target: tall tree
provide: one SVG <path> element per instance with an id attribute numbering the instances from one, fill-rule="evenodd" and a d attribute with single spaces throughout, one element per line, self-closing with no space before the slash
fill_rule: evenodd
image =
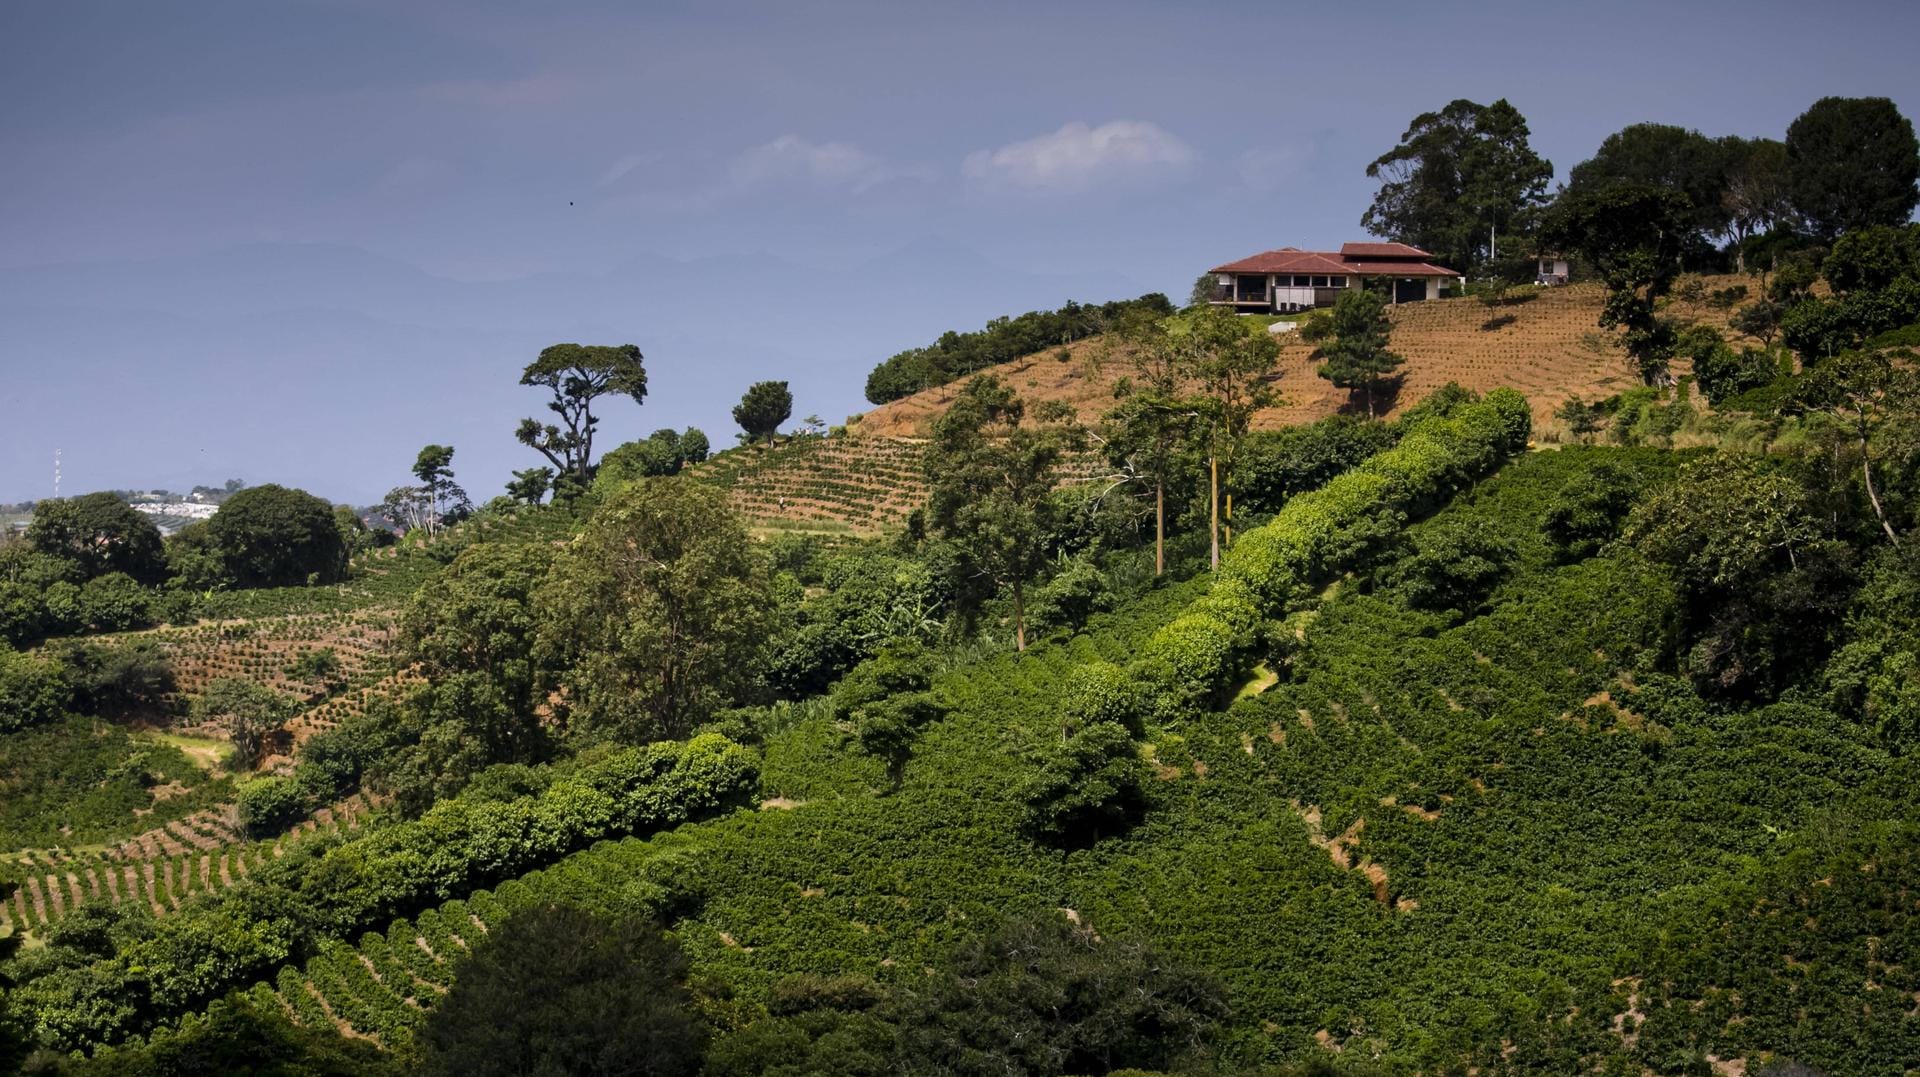
<path id="1" fill-rule="evenodd" d="M 1881 469 L 1912 473 L 1911 433 L 1920 423 L 1920 370 L 1916 370 L 1912 354 L 1875 350 L 1846 352 L 1813 366 L 1797 389 L 1796 402 L 1801 408 L 1826 412 L 1840 419 L 1857 442 L 1862 484 L 1877 523 L 1893 546 L 1902 544 L 1874 478 L 1876 449 L 1883 443 L 1889 426 L 1899 424 L 1909 436 L 1905 442 L 1910 454 Z"/>
<path id="2" fill-rule="evenodd" d="M 1164 318 L 1153 317 L 1134 320 L 1121 327 L 1116 336 L 1132 372 L 1115 383 L 1116 405 L 1105 414 L 1097 436 L 1110 464 L 1117 469 L 1119 481 L 1140 484 L 1152 490 L 1155 524 L 1155 575 L 1164 575 L 1167 493 L 1183 470 L 1203 408 L 1186 393 L 1188 373 Z"/>
<path id="3" fill-rule="evenodd" d="M 1725 164 L 1725 181 L 1722 197 L 1727 238 L 1734 244 L 1740 266 L 1745 268 L 1745 241 L 1774 229 L 1791 219 L 1792 211 L 1788 196 L 1788 159 L 1785 144 L 1775 139 L 1729 136 L 1718 140 Z"/>
<path id="4" fill-rule="evenodd" d="M 516 431 L 517 440 L 543 454 L 562 476 L 582 484 L 591 478 L 593 438 L 599 420 L 592 411 L 594 401 L 605 395 L 630 396 L 636 404 L 644 402 L 648 382 L 640 349 L 632 344 L 615 346 L 566 343 L 547 347 L 523 372 L 520 384 L 547 388 L 552 396 L 546 407 L 560 419 L 558 423 L 542 423 L 533 418 L 523 419 Z"/>
<path id="5" fill-rule="evenodd" d="M 769 381 L 756 382 L 746 390 L 739 404 L 733 408 L 732 416 L 749 438 L 757 441 L 764 439 L 771 448 L 779 426 L 791 416 L 793 400 L 787 381 Z"/>
<path id="6" fill-rule="evenodd" d="M 85 579 L 121 571 L 144 583 L 155 583 L 166 576 L 166 564 L 161 536 L 152 519 L 112 493 L 98 492 L 71 498 L 42 500 L 34 506 L 34 516 L 25 531 L 24 539 L 34 550 L 72 564 Z"/>
<path id="7" fill-rule="evenodd" d="M 1592 158 L 1575 166 L 1570 172 L 1566 193 L 1588 195 L 1619 185 L 1654 187 L 1684 196 L 1687 205 L 1681 212 L 1694 234 L 1703 238 L 1727 232 L 1729 217 L 1726 199 L 1728 187 L 1730 147 L 1694 130 L 1666 124 L 1643 123 L 1631 125 L 1607 137 Z"/>
<path id="8" fill-rule="evenodd" d="M 1184 370 L 1207 405 L 1203 416 L 1208 464 L 1210 565 L 1218 568 L 1224 527 L 1227 543 L 1232 541 L 1232 467 L 1255 412 L 1278 401 L 1269 383 L 1278 355 L 1278 344 L 1257 320 L 1243 319 L 1222 307 L 1206 307 L 1187 313 L 1172 329 Z"/>
<path id="9" fill-rule="evenodd" d="M 1512 233 L 1543 200 L 1553 165 L 1531 150 L 1526 119 L 1504 98 L 1486 106 L 1461 98 L 1436 111 L 1416 116 L 1396 147 L 1368 164 L 1367 176 L 1381 180 L 1381 187 L 1360 222 L 1370 233 L 1431 250 L 1463 270 L 1496 256 L 1499 235 Z"/>
<path id="10" fill-rule="evenodd" d="M 1594 188 L 1566 191 L 1556 202 L 1543 230 L 1544 242 L 1579 255 L 1600 275 L 1608 290 L 1599 325 L 1622 332 L 1626 348 L 1647 384 L 1664 384 L 1669 381 L 1668 364 L 1676 341 L 1672 324 L 1656 315 L 1657 300 L 1669 290 L 1679 271 L 1681 254 L 1696 226 L 1685 194 L 1630 181 Z"/>
<path id="11" fill-rule="evenodd" d="M 755 685 L 771 599 L 766 571 L 743 524 L 728 506 L 723 492 L 683 477 L 646 479 L 621 488 L 600 505 L 581 534 L 563 551 L 535 599 L 539 665 L 555 672 L 566 718 L 574 730 L 629 743 L 681 736 L 719 707 L 741 700 Z"/>
<path id="12" fill-rule="evenodd" d="M 1920 146 L 1911 123 L 1889 98 L 1821 98 L 1789 126 L 1786 141 L 1789 193 L 1794 207 L 1815 237 L 1830 241 L 1845 230 L 1874 225 L 1904 225 L 1920 202 Z"/>
<path id="13" fill-rule="evenodd" d="M 1016 648 L 1025 650 L 1025 586 L 1046 562 L 1044 539 L 1057 525 L 1058 506 L 1052 495 L 1061 458 L 1081 442 L 1082 432 L 1070 422 L 1071 413 L 1055 406 L 1036 413 L 1037 423 L 1022 424 L 1025 408 L 1017 395 L 990 374 L 968 380 L 949 409 L 936 420 L 924 460 L 930 491 L 927 519 L 935 531 L 953 540 L 976 571 L 999 587 L 1012 589 Z"/>
<path id="14" fill-rule="evenodd" d="M 1364 398 L 1369 419 L 1376 416 L 1376 392 L 1398 383 L 1400 376 L 1396 373 L 1404 358 L 1389 349 L 1391 329 L 1383 297 L 1368 289 L 1349 289 L 1340 296 L 1321 332 L 1326 342 L 1319 347 L 1323 360 L 1316 373 L 1338 387 L 1360 392 Z"/>
<path id="15" fill-rule="evenodd" d="M 430 444 L 421 449 L 411 471 L 419 481 L 427 500 L 426 524 L 429 535 L 434 534 L 447 523 L 465 516 L 472 510 L 465 492 L 454 479 L 452 461 L 455 449 L 451 446 Z"/>

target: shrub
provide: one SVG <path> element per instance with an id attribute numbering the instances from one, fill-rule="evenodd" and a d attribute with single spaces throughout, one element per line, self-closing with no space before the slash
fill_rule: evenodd
<path id="1" fill-rule="evenodd" d="M 1548 504 L 1542 522 L 1542 530 L 1563 560 L 1571 561 L 1593 556 L 1609 541 L 1617 536 L 1641 489 L 1641 482 L 1633 470 L 1603 461 L 1578 475 L 1559 490 Z"/>
<path id="2" fill-rule="evenodd" d="M 269 837 L 286 829 L 308 812 L 308 798 L 300 783 L 290 777 L 270 776 L 257 779 L 242 787 L 238 795 L 238 811 L 241 823 L 250 836 L 257 838 Z"/>
<path id="3" fill-rule="evenodd" d="M 1478 610 L 1511 568 L 1517 556 L 1517 549 L 1490 520 L 1472 517 L 1441 522 L 1421 535 L 1416 552 L 1402 563 L 1397 576 L 1410 606 L 1431 611 L 1455 611 L 1470 615 Z"/>
<path id="4" fill-rule="evenodd" d="M 18 653 L 0 642 L 0 733 L 6 733 L 56 719 L 73 705 L 73 694 L 63 667 L 56 662 L 42 660 Z"/>
<path id="5" fill-rule="evenodd" d="M 1295 497 L 1270 523 L 1243 534 L 1224 558 L 1212 591 L 1151 637 L 1131 671 L 1154 691 L 1158 710 L 1165 716 L 1191 710 L 1227 687 L 1227 677 L 1243 661 L 1263 618 L 1276 615 L 1311 586 L 1380 542 L 1397 525 L 1398 515 L 1424 512 L 1525 445 L 1532 426 L 1527 399 L 1510 389 L 1497 389 L 1475 404 L 1440 404 L 1407 427 L 1398 444 L 1312 492 Z"/>
<path id="6" fill-rule="evenodd" d="M 80 597 L 81 617 L 91 630 L 102 632 L 117 632 L 146 626 L 152 622 L 152 595 L 129 575 L 113 572 L 90 580 L 82 587 Z"/>
<path id="7" fill-rule="evenodd" d="M 1082 846 L 1125 829 L 1145 810 L 1146 767 L 1128 730 L 1117 723 L 1102 721 L 1091 723 L 1069 737 L 1060 749 L 1047 758 L 1021 795 L 1026 807 L 1025 830 L 1040 840 L 1071 846 Z"/>

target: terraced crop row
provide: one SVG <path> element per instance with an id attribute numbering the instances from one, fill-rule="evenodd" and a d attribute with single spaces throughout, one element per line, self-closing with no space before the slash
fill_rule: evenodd
<path id="1" fill-rule="evenodd" d="M 391 608 L 375 608 L 352 612 L 289 616 L 241 623 L 205 624 L 182 628 L 163 628 L 140 635 L 163 644 L 172 657 L 177 694 L 186 698 L 200 694 L 215 678 L 240 677 L 261 682 L 300 698 L 318 701 L 325 696 L 327 686 L 296 678 L 289 669 L 298 659 L 325 649 L 331 650 L 339 666 L 331 682 L 357 688 L 388 672 L 387 656 L 397 633 L 397 613 Z"/>
<path id="2" fill-rule="evenodd" d="M 911 512 L 925 503 L 928 494 L 921 463 L 925 442 L 907 438 L 846 436 L 797 440 L 772 450 L 745 448 L 723 454 L 692 472 L 697 478 L 727 488 L 731 504 L 751 523 L 815 524 L 872 533 L 902 526 Z M 1100 460 L 1090 455 L 1073 460 L 1065 470 L 1068 482 L 1087 481 L 1100 471 Z"/>
<path id="3" fill-rule="evenodd" d="M 70 912 L 86 901 L 143 902 L 158 916 L 178 909 L 186 898 L 223 889 L 246 876 L 255 865 L 282 854 L 285 844 L 318 833 L 357 828 L 379 802 L 362 793 L 320 810 L 273 841 L 248 842 L 240 832 L 232 808 L 200 813 L 148 832 L 93 856 L 56 850 L 23 852 L 7 858 L 13 874 L 25 876 L 13 894 L 0 904 L 0 932 L 32 930 Z"/>
<path id="4" fill-rule="evenodd" d="M 368 932 L 353 946 L 334 943 L 303 967 L 283 966 L 272 983 L 257 983 L 250 991 L 256 1000 L 282 1006 L 298 1025 L 336 1030 L 393 1047 L 412 1037 L 435 1002 L 452 985 L 452 963 L 482 935 L 513 911 L 557 900 L 612 911 L 634 887 L 648 859 L 659 854 L 646 841 L 631 839 L 603 844 L 551 867 L 422 912 L 416 918 L 395 920 L 386 932 Z"/>

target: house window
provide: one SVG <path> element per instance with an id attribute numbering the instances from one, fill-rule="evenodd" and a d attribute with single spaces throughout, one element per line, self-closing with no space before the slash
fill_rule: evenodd
<path id="1" fill-rule="evenodd" d="M 1348 278 L 1344 276 L 1334 276 L 1329 279 L 1329 286 L 1333 288 L 1345 288 L 1348 284 Z"/>
<path id="2" fill-rule="evenodd" d="M 1329 278 L 1324 275 L 1317 275 L 1312 278 L 1312 286 L 1320 288 L 1329 287 Z"/>
<path id="3" fill-rule="evenodd" d="M 1310 277 L 1305 275 L 1296 275 L 1292 277 L 1292 284 L 1296 287 L 1310 287 Z"/>

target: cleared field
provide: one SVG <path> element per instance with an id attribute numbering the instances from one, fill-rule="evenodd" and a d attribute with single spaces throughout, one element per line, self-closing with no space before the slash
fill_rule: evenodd
<path id="1" fill-rule="evenodd" d="M 1506 385 L 1526 393 L 1541 421 L 1569 397 L 1602 398 L 1639 384 L 1632 364 L 1614 336 L 1597 328 L 1605 290 L 1595 283 L 1562 288 L 1516 290 L 1505 305 L 1492 306 L 1474 297 L 1405 304 L 1389 309 L 1394 328 L 1392 347 L 1405 357 L 1403 390 L 1387 409 L 1388 416 L 1406 408 L 1450 381 L 1481 392 Z M 1115 344 L 1102 337 L 1073 344 L 1065 361 L 1056 349 L 1026 357 L 990 370 L 1030 401 L 1051 400 L 1070 403 L 1087 422 L 1111 406 L 1113 384 L 1129 367 Z M 1356 401 L 1315 374 L 1312 346 L 1283 336 L 1275 384 L 1285 401 L 1255 416 L 1255 427 L 1267 429 L 1313 421 L 1355 407 Z M 916 437 L 951 402 L 958 384 L 935 388 L 869 411 L 852 430 L 857 437 Z M 1710 325 L 1725 331 L 1732 310 L 1675 301 L 1664 312 L 1684 323 Z M 1704 279 L 1707 291 L 1744 284 L 1756 296 L 1761 290 L 1756 278 L 1729 276 Z"/>

